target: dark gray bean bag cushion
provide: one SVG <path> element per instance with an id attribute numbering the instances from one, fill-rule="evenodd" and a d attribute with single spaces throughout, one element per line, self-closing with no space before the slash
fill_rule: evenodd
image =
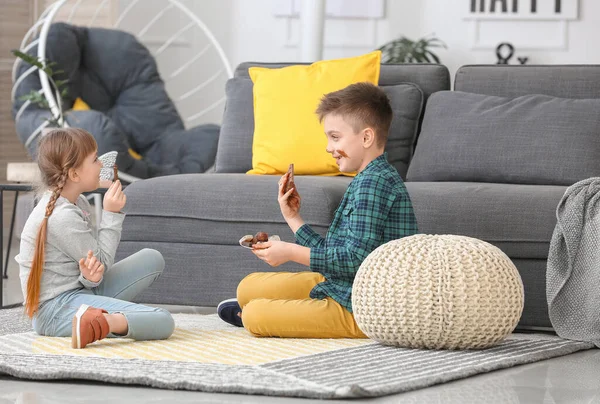
<path id="1" fill-rule="evenodd" d="M 117 164 L 121 170 L 136 177 L 145 178 L 170 174 L 204 172 L 214 164 L 220 128 L 216 125 L 202 125 L 186 130 L 174 104 L 165 91 L 164 83 L 159 75 L 156 63 L 149 51 L 130 34 L 116 30 L 77 27 L 63 23 L 54 23 L 50 29 L 47 42 L 47 60 L 58 63 L 55 69 L 65 70 L 57 78 L 68 79 L 68 94 L 63 100 L 65 110 L 69 109 L 78 96 L 90 106 L 90 111 L 71 111 L 67 113 L 67 122 L 71 126 L 84 128 L 94 135 L 98 143 L 99 154 L 114 150 L 118 152 Z M 31 135 L 50 115 L 49 111 L 31 104 L 20 117 L 16 124 L 18 135 L 33 157 L 36 153 L 37 140 L 27 142 Z M 23 103 L 19 97 L 42 87 L 36 72 L 28 76 L 18 88 L 13 111 L 14 117 Z M 143 156 L 143 160 L 136 160 L 127 152 L 130 147 Z M 31 65 L 21 63 L 16 77 L 24 73 Z M 37 46 L 28 52 L 37 56 Z"/>

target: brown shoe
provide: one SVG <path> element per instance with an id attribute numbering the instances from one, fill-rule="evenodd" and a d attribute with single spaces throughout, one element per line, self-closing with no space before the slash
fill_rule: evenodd
<path id="1" fill-rule="evenodd" d="M 109 331 L 109 325 L 103 313 L 107 313 L 106 310 L 95 308 L 82 304 L 73 318 L 72 323 L 72 348 L 77 349 L 85 348 L 89 344 L 102 339 L 108 335 Z"/>

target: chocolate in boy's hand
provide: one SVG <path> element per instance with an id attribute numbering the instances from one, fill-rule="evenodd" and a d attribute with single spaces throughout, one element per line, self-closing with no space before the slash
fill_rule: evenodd
<path id="1" fill-rule="evenodd" d="M 116 164 L 113 167 L 113 181 L 117 181 L 118 179 L 118 168 Z"/>
<path id="2" fill-rule="evenodd" d="M 290 189 L 295 188 L 294 175 L 294 165 L 293 163 L 289 165 L 288 171 L 288 175 L 287 180 L 284 186 L 284 193 L 287 193 Z"/>
<path id="3" fill-rule="evenodd" d="M 265 232 L 257 232 L 251 240 L 249 240 L 250 244 L 250 247 L 259 242 L 264 242 L 269 241 L 269 237 L 267 233 Z"/>
<path id="4" fill-rule="evenodd" d="M 257 232 L 255 236 L 256 242 L 265 242 L 269 240 L 269 236 L 268 235 L 266 232 Z"/>

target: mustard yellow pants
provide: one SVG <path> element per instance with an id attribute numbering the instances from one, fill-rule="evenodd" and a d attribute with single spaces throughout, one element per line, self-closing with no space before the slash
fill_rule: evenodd
<path id="1" fill-rule="evenodd" d="M 333 299 L 313 299 L 308 296 L 314 286 L 326 280 L 321 274 L 312 272 L 291 273 L 287 272 L 277 273 L 254 273 L 249 275 L 240 282 L 237 291 L 237 297 L 242 310 L 242 318 L 244 326 L 253 336 L 270 337 L 309 338 L 367 338 L 358 327 L 352 314 Z"/>

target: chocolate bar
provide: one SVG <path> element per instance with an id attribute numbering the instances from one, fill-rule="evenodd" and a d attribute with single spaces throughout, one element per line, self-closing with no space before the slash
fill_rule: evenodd
<path id="1" fill-rule="evenodd" d="M 291 189 L 295 187 L 294 178 L 294 165 L 293 163 L 289 165 L 287 181 L 284 188 L 284 193 L 286 193 Z"/>

